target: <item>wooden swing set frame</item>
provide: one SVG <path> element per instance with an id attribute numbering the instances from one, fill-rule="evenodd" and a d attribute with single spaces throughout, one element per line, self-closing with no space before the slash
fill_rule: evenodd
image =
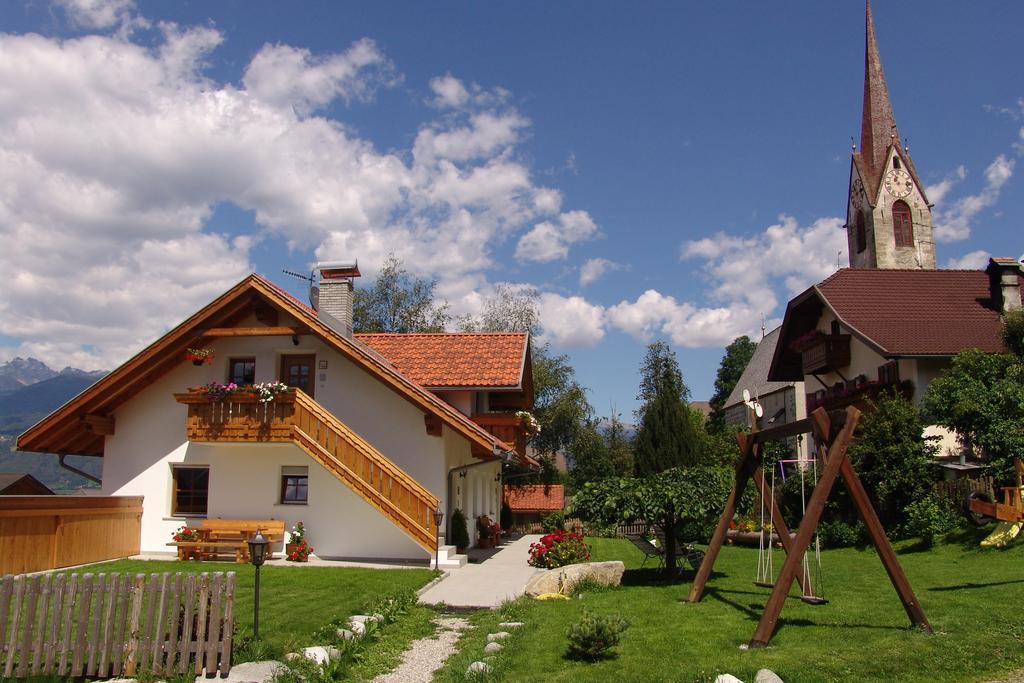
<path id="1" fill-rule="evenodd" d="M 741 455 L 736 467 L 735 482 L 689 594 L 688 602 L 695 603 L 700 601 L 739 501 L 748 483 L 752 478 L 762 497 L 769 494 L 762 472 L 761 444 L 811 432 L 824 453 L 824 463 L 795 537 L 791 539 L 790 534 L 777 503 L 773 500 L 771 512 L 772 523 L 779 536 L 786 558 L 773 589 L 749 644 L 750 649 L 768 646 L 776 629 L 779 616 L 795 579 L 803 590 L 801 563 L 815 534 L 825 506 L 837 478 L 841 474 L 871 540 L 912 624 L 928 633 L 933 631 L 902 568 L 866 491 L 847 457 L 847 451 L 862 413 L 853 405 L 844 410 L 828 413 L 822 408 L 816 409 L 808 418 L 762 431 L 737 434 Z"/>

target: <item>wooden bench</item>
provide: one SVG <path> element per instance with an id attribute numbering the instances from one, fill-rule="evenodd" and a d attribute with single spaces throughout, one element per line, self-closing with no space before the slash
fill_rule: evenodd
<path id="1" fill-rule="evenodd" d="M 221 555 L 233 555 L 236 562 L 243 563 L 249 561 L 248 540 L 259 530 L 272 546 L 278 545 L 284 540 L 285 524 L 280 520 L 257 520 L 223 519 L 204 519 L 198 529 L 200 537 L 198 541 L 181 541 L 167 543 L 184 550 L 183 557 L 201 560 L 213 559 Z"/>

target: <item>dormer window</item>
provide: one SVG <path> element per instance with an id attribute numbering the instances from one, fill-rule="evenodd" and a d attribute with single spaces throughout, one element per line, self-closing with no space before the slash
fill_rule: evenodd
<path id="1" fill-rule="evenodd" d="M 911 210 L 908 204 L 902 200 L 898 200 L 893 204 L 892 209 L 894 238 L 896 247 L 914 247 L 913 225 L 912 221 Z"/>

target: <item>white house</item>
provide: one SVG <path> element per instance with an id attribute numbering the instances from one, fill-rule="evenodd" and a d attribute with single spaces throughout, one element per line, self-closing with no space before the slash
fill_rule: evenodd
<path id="1" fill-rule="evenodd" d="M 475 517 L 500 511 L 501 465 L 507 459 L 528 465 L 523 428 L 514 411 L 532 409 L 533 393 L 528 334 L 352 335 L 351 327 L 352 278 L 359 274 L 354 264 L 320 264 L 319 304 L 316 309 L 298 301 L 261 276 L 251 275 L 23 434 L 17 442 L 20 450 L 103 457 L 102 494 L 144 496 L 141 551 L 165 553 L 173 530 L 204 518 L 275 519 L 306 524 L 309 541 L 320 557 L 428 561 L 435 549 L 434 509 L 442 509 L 448 522 L 455 507 L 464 510 L 472 533 Z M 245 384 L 281 381 L 294 388 L 265 403 L 249 395 L 234 394 L 212 402 L 204 390 L 189 390 L 214 382 Z M 196 364 L 185 358 L 188 349 L 210 350 L 213 362 Z"/>

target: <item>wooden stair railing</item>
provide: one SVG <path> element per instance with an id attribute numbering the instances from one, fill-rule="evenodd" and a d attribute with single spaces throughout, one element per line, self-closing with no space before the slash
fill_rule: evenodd
<path id="1" fill-rule="evenodd" d="M 175 399 L 189 405 L 188 438 L 194 441 L 212 441 L 293 442 L 428 551 L 435 552 L 436 532 L 432 515 L 440 501 L 414 479 L 299 388 L 277 397 L 269 404 L 261 404 L 251 397 L 232 397 L 223 402 L 230 407 L 210 403 L 202 393 L 175 394 Z"/>

